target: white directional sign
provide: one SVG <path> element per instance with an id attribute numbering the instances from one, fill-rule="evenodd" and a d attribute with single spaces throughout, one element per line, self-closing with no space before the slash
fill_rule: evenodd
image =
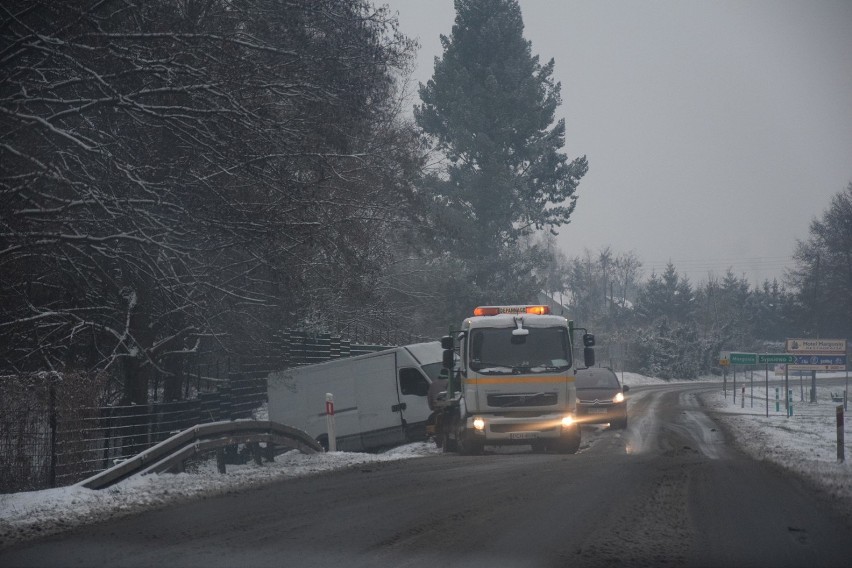
<path id="1" fill-rule="evenodd" d="M 814 354 L 845 354 L 847 349 L 846 343 L 846 339 L 787 339 L 786 344 L 786 353 L 797 355 Z"/>

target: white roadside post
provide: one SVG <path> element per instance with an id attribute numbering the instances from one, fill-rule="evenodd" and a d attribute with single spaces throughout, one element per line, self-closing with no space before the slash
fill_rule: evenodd
<path id="1" fill-rule="evenodd" d="M 332 452 L 336 451 L 336 438 L 334 416 L 334 408 L 333 393 L 326 393 L 326 415 L 328 438 L 328 451 Z"/>

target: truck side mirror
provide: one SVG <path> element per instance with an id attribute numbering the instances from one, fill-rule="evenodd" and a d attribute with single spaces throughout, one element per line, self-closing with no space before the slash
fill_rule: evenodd
<path id="1" fill-rule="evenodd" d="M 593 367 L 595 364 L 595 350 L 591 347 L 584 347 L 584 362 L 586 367 Z M 585 342 L 585 336 L 584 339 Z"/>
<path id="2" fill-rule="evenodd" d="M 583 345 L 586 347 L 591 347 L 595 346 L 595 337 L 593 334 L 587 333 L 583 335 Z"/>
<path id="3" fill-rule="evenodd" d="M 450 349 L 445 349 L 443 352 L 443 367 L 447 369 L 451 369 L 454 367 L 454 363 L 455 355 L 454 350 Z"/>
<path id="4" fill-rule="evenodd" d="M 442 349 L 448 350 L 452 350 L 454 347 L 453 340 L 452 336 L 447 335 L 449 336 L 443 336 L 441 339 L 441 345 Z"/>

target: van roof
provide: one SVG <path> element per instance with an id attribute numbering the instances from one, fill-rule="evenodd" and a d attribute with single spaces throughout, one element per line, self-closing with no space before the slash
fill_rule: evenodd
<path id="1" fill-rule="evenodd" d="M 428 342 L 412 344 L 404 346 L 421 365 L 424 365 L 443 361 L 443 350 L 439 341 L 434 341 L 432 342 Z"/>

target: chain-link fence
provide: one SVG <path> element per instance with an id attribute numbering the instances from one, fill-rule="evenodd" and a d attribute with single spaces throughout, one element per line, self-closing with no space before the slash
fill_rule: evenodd
<path id="1" fill-rule="evenodd" d="M 34 490 L 67 485 L 80 481 L 193 425 L 223 420 L 250 418 L 255 410 L 267 400 L 266 377 L 271 371 L 387 349 L 394 345 L 370 344 L 354 344 L 329 334 L 314 334 L 288 330 L 283 335 L 279 353 L 274 356 L 224 358 L 190 366 L 182 390 L 187 400 L 163 401 L 162 383 L 155 378 L 149 388 L 149 403 L 142 405 L 111 405 L 102 402 L 107 382 L 105 377 L 78 373 L 41 373 L 0 377 L 0 493 Z"/>

